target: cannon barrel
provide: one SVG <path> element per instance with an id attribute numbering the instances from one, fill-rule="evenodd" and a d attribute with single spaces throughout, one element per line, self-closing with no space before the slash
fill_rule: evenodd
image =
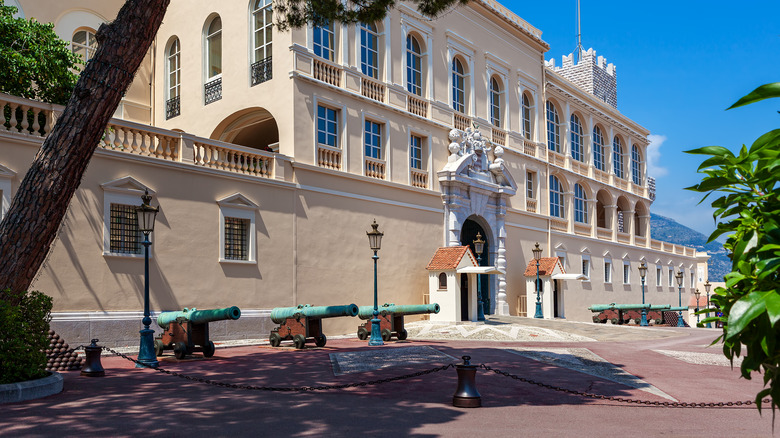
<path id="1" fill-rule="evenodd" d="M 436 303 L 425 305 L 400 305 L 388 304 L 378 307 L 379 312 L 385 311 L 389 313 L 393 313 L 397 315 L 410 315 L 434 313 L 439 313 L 441 307 Z M 359 306 L 358 318 L 365 320 L 373 318 L 373 306 Z"/>
<path id="2" fill-rule="evenodd" d="M 669 305 L 651 305 L 649 309 L 647 310 L 669 310 L 671 306 Z"/>
<path id="3" fill-rule="evenodd" d="M 222 320 L 238 320 L 242 311 L 236 306 L 231 307 L 217 309 L 201 310 L 184 308 L 183 311 L 177 311 L 163 312 L 158 315 L 157 322 L 161 328 L 166 329 L 170 323 L 179 318 L 183 318 L 193 323 L 199 324 Z"/>
<path id="4" fill-rule="evenodd" d="M 600 312 L 606 310 L 640 310 L 643 308 L 650 309 L 653 307 L 649 304 L 618 304 L 612 303 L 608 305 L 593 305 L 587 308 L 593 312 Z"/>
<path id="5" fill-rule="evenodd" d="M 278 308 L 271 309 L 271 319 L 274 323 L 281 324 L 288 318 L 293 318 L 297 315 L 314 319 L 320 319 L 345 316 L 356 316 L 358 313 L 358 306 L 354 304 L 335 306 L 313 306 L 307 304 L 294 307 Z"/>

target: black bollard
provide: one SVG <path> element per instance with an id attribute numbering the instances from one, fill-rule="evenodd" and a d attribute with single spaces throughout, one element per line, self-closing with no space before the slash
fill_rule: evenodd
<path id="1" fill-rule="evenodd" d="M 477 366 L 469 363 L 471 356 L 462 356 L 464 363 L 456 365 L 458 380 L 458 386 L 453 397 L 453 406 L 464 408 L 474 408 L 481 407 L 481 396 L 476 388 L 475 379 Z"/>
<path id="2" fill-rule="evenodd" d="M 100 377 L 105 376 L 105 372 L 101 364 L 100 359 L 102 347 L 97 346 L 98 339 L 91 339 L 91 345 L 85 347 L 85 357 L 86 355 L 85 365 L 81 371 L 81 376 L 94 377 Z"/>

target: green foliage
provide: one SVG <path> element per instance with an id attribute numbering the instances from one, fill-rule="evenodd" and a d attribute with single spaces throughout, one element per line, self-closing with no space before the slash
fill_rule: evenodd
<path id="1" fill-rule="evenodd" d="M 743 354 L 742 347 L 746 349 L 741 367 L 741 375 L 750 380 L 752 372 L 764 373 L 764 388 L 756 397 L 757 402 L 764 397 L 771 396 L 773 409 L 780 406 L 780 307 L 780 188 L 778 176 L 780 169 L 780 128 L 762 135 L 748 149 L 744 144 L 736 155 L 724 147 L 710 146 L 686 152 L 710 156 L 699 166 L 699 172 L 706 175 L 700 183 L 687 189 L 707 194 L 703 200 L 715 193 L 722 195 L 711 203 L 715 210 L 714 216 L 718 224 L 715 232 L 709 237 L 710 242 L 724 234 L 729 236 L 724 246 L 730 253 L 732 264 L 731 272 L 725 276 L 726 287 L 716 289 L 711 301 L 721 309 L 723 317 L 708 317 L 703 322 L 722 321 L 724 334 L 715 341 L 722 340 L 724 353 L 730 360 Z M 780 97 L 780 82 L 760 87 L 738 101 L 731 108 L 773 97 Z"/>
<path id="2" fill-rule="evenodd" d="M 277 13 L 275 25 L 280 29 L 299 28 L 308 24 L 321 25 L 331 22 L 354 23 L 371 23 L 382 20 L 390 9 L 396 6 L 396 0 L 367 0 L 344 2 L 337 0 L 279 0 L 274 2 L 274 8 Z M 454 6 L 467 4 L 468 0 L 410 0 L 417 5 L 418 11 L 427 17 L 434 18 Z"/>
<path id="3" fill-rule="evenodd" d="M 46 356 L 44 352 L 48 344 L 47 338 L 51 317 L 52 299 L 44 294 L 36 291 L 17 293 L 7 290 L 0 292 L 0 365 L 0 384 L 12 383 L 45 377 Z"/>
<path id="4" fill-rule="evenodd" d="M 78 65 L 82 63 L 81 58 L 71 52 L 66 42 L 60 40 L 54 32 L 52 24 L 42 24 L 33 19 L 12 18 L 17 8 L 4 5 L 2 0 L 0 0 L 0 92 L 31 99 L 60 104 L 66 103 L 79 77 L 74 72 Z"/>

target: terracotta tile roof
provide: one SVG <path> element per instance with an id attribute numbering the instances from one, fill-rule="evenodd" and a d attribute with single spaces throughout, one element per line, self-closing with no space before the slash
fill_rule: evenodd
<path id="1" fill-rule="evenodd" d="M 539 274 L 540 276 L 551 275 L 554 269 L 556 264 L 559 263 L 559 259 L 556 257 L 543 257 L 540 259 Z M 525 271 L 525 276 L 536 276 L 536 260 L 532 259 L 528 264 Z M 561 267 L 561 272 L 563 272 L 563 268 Z"/>
<path id="2" fill-rule="evenodd" d="M 456 269 L 464 255 L 468 254 L 471 259 L 473 259 L 468 246 L 456 246 L 452 247 L 442 247 L 438 249 L 426 268 L 428 270 L 445 270 Z"/>
<path id="3" fill-rule="evenodd" d="M 707 306 L 707 298 L 705 294 L 701 294 L 698 301 L 698 307 L 702 308 L 706 308 Z M 688 306 L 691 307 L 697 307 L 697 301 L 695 295 L 691 294 L 688 301 Z"/>

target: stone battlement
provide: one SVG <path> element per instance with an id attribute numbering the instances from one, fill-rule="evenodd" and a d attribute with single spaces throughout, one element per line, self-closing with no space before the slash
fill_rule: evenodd
<path id="1" fill-rule="evenodd" d="M 582 59 L 576 64 L 573 53 L 562 57 L 562 63 L 561 67 L 556 67 L 554 58 L 545 62 L 545 66 L 551 69 L 576 85 L 612 106 L 617 108 L 616 77 L 616 68 L 614 64 L 610 63 L 602 56 L 597 56 L 595 50 L 591 48 L 582 52 Z"/>

